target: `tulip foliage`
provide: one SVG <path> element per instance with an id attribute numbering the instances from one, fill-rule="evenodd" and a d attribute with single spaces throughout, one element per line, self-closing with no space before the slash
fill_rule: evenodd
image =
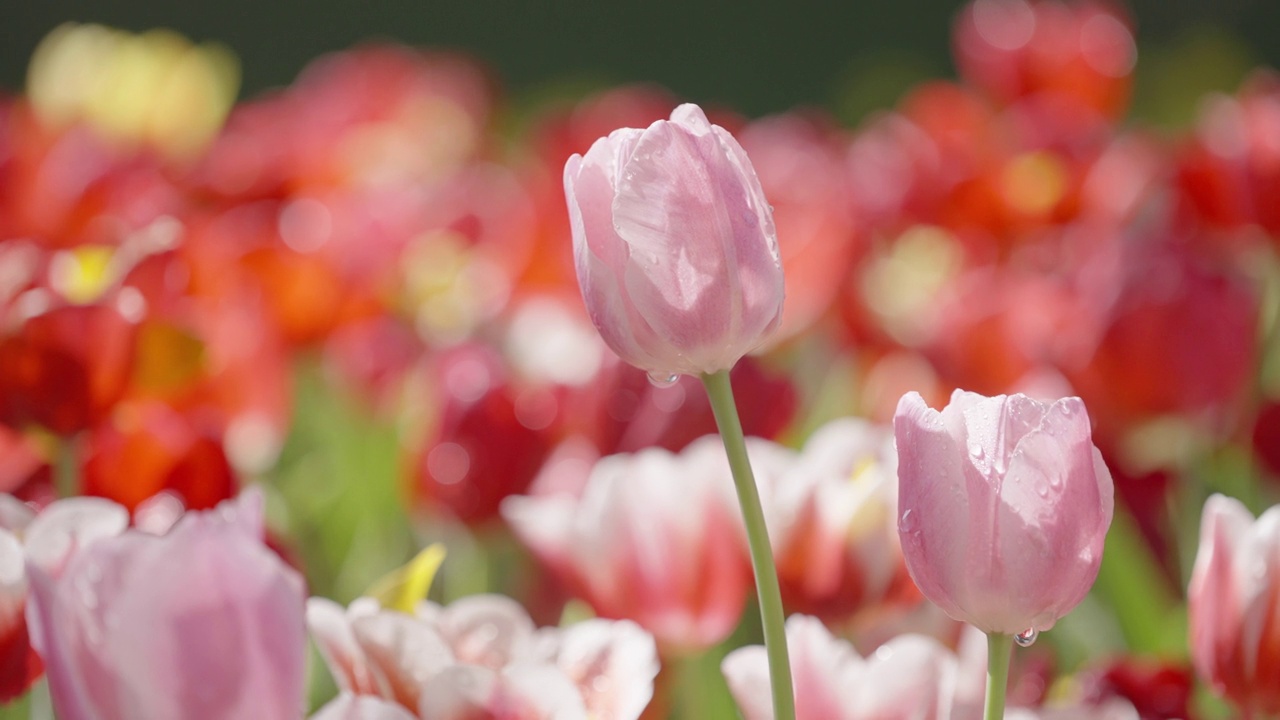
<path id="1" fill-rule="evenodd" d="M 534 103 L 512 103 L 480 60 L 453 53 L 373 43 L 317 59 L 289 86 L 236 103 L 236 64 L 227 49 L 159 31 L 136 35 L 93 25 L 62 25 L 37 48 L 23 92 L 0 96 L 0 718 L 430 720 L 773 719 L 750 531 L 735 502 L 732 459 L 715 437 L 719 410 L 698 381 L 724 372 L 733 387 L 772 554 L 800 720 L 967 720 L 983 717 L 988 634 L 1014 639 L 1005 718 L 1207 720 L 1280 718 L 1280 312 L 1280 76 L 1258 68 L 1236 88 L 1202 97 L 1190 125 L 1155 129 L 1127 118 L 1141 68 L 1133 20 L 1109 3 L 1078 0 L 975 0 L 957 13 L 952 36 L 958 79 L 922 81 L 852 127 L 812 107 L 754 119 L 641 84 Z"/>

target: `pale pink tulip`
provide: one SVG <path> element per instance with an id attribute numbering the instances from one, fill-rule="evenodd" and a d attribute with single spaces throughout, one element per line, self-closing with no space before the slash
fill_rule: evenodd
<path id="1" fill-rule="evenodd" d="M 1040 708 L 1010 708 L 1005 716 L 1006 720 L 1141 720 L 1141 716 L 1127 700 L 1114 699 L 1099 706 L 1083 705 L 1056 705 Z"/>
<path id="2" fill-rule="evenodd" d="M 302 579 L 263 544 L 261 496 L 255 493 L 211 512 L 187 514 L 167 535 L 159 537 L 137 531 L 99 540 L 78 553 L 56 575 L 29 561 L 32 601 L 27 613 L 33 644 L 44 659 L 55 711 L 62 720 L 171 720 L 175 718 L 293 720 L 302 716 L 305 650 Z M 35 527 L 29 527 L 28 540 L 34 542 Z"/>
<path id="3" fill-rule="evenodd" d="M 798 614 L 787 620 L 787 636 L 797 701 L 796 720 L 950 720 L 957 679 L 957 657 L 931 637 L 911 635 L 898 636 L 863 659 L 849 642 L 833 637 L 820 620 Z M 769 692 L 767 657 L 763 646 L 751 646 L 730 652 L 721 665 L 734 697 L 746 720 L 770 720 L 774 717 Z"/>
<path id="4" fill-rule="evenodd" d="M 659 120 L 645 129 L 622 128 L 595 142 L 585 156 L 572 155 L 566 163 L 564 177 L 579 285 L 589 314 L 607 344 L 626 361 L 661 378 L 676 374 L 703 374 L 729 369 L 738 359 L 761 344 L 779 326 L 782 311 L 783 275 L 771 209 L 745 151 L 726 130 L 709 122 L 700 108 L 689 103 L 674 109 L 670 120 Z"/>
<path id="5" fill-rule="evenodd" d="M 736 627 L 751 585 L 751 570 L 733 500 L 727 460 L 718 438 L 706 435 L 676 454 L 657 448 L 606 457 L 595 464 L 580 493 L 564 492 L 531 497 L 515 496 L 504 501 L 503 514 L 519 538 L 602 617 L 633 620 L 657 637 L 666 650 L 701 650 L 721 642 Z"/>
<path id="6" fill-rule="evenodd" d="M 1113 510 L 1113 480 L 1091 438 L 1090 420 L 1079 398 L 1067 398 L 1048 404 L 1020 395 L 989 398 L 958 390 L 942 413 L 929 408 L 916 392 L 902 397 L 895 418 L 895 435 L 899 458 L 899 533 L 908 570 L 922 593 L 955 619 L 966 621 L 984 631 L 1008 634 L 1046 630 L 1082 600 L 1096 578 Z"/>
<path id="7" fill-rule="evenodd" d="M 1238 500 L 1215 494 L 1204 505 L 1199 546 L 1189 590 L 1190 636 L 1191 653 L 1198 673 L 1221 695 L 1228 698 L 1247 714 L 1280 714 L 1280 505 L 1269 509 L 1256 519 Z"/>
<path id="8" fill-rule="evenodd" d="M 368 695 L 356 695 L 344 692 L 311 716 L 310 720 L 417 720 L 417 716 L 396 703 Z"/>
<path id="9" fill-rule="evenodd" d="M 523 608 L 513 600 L 495 594 L 468 597 L 444 607 L 425 601 L 411 615 L 380 608 L 375 601 L 364 597 L 345 609 L 323 598 L 312 598 L 308 605 L 308 622 L 323 656 L 343 692 L 378 697 L 415 712 L 424 720 L 467 720 L 478 717 L 617 720 L 636 720 L 650 701 L 658 665 L 654 640 L 633 623 L 622 621 L 590 620 L 563 628 L 536 629 Z"/>
<path id="10" fill-rule="evenodd" d="M 73 555 L 100 539 L 120 534 L 128 524 L 128 513 L 113 502 L 96 498 L 74 498 L 52 502 L 38 515 L 28 506 L 9 495 L 0 495 L 0 704 L 21 695 L 43 670 L 42 662 L 31 646 L 26 613 L 29 585 L 26 563 L 33 563 L 52 573 L 60 572 Z"/>

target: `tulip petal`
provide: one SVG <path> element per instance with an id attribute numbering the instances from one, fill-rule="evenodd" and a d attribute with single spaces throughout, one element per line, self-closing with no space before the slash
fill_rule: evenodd
<path id="1" fill-rule="evenodd" d="M 131 560 L 130 581 L 119 590 L 113 624 L 108 627 L 108 646 L 124 686 L 156 690 L 144 705 L 157 717 L 176 717 L 194 712 L 207 719 L 255 717 L 264 720 L 291 720 L 302 715 L 305 653 L 304 593 L 301 578 L 246 530 L 252 530 L 254 516 L 234 523 L 212 515 L 187 515 L 167 537 L 141 542 Z M 227 588 L 233 588 L 237 601 L 226 600 Z M 239 658 L 237 663 L 227 663 L 225 658 Z M 167 678 L 157 687 L 156 678 Z"/>
<path id="2" fill-rule="evenodd" d="M 1049 409 L 1039 426 L 1022 437 L 1012 457 L 1002 489 L 998 551 L 1004 573 L 997 582 L 1009 589 L 1010 605 L 1018 609 L 1011 614 L 1031 619 L 1026 626 L 1044 631 L 1081 601 L 1097 577 L 1106 533 L 1112 519 L 1113 495 L 1111 476 L 1091 442 L 1087 416 L 1079 399 L 1072 398 L 1058 401 Z M 1022 632 L 1015 627 L 1000 627 L 1006 633 Z"/>
<path id="3" fill-rule="evenodd" d="M 586 712 L 576 688 L 555 667 L 544 665 L 525 665 L 509 667 L 500 672 L 474 665 L 456 665 L 445 670 L 430 680 L 423 689 L 419 715 L 424 720 L 472 720 L 477 717 L 514 717 L 545 718 L 557 720 L 587 720 Z"/>
<path id="4" fill-rule="evenodd" d="M 968 587 L 975 569 L 971 567 L 971 546 L 980 541 L 969 535 L 990 525 L 973 516 L 982 513 L 986 484 L 980 480 L 973 481 L 963 462 L 964 446 L 957 443 L 953 434 L 962 414 L 940 413 L 930 408 L 918 393 L 910 392 L 901 399 L 894 420 L 899 472 L 899 529 L 904 557 L 912 578 L 923 594 L 938 605 L 952 618 L 966 617 L 967 609 L 961 606 L 953 589 Z"/>
<path id="5" fill-rule="evenodd" d="M 108 500 L 90 497 L 76 497 L 54 502 L 32 520 L 26 530 L 24 537 L 28 561 L 43 569 L 56 575 L 71 559 L 74 554 L 100 539 L 119 535 L 129 525 L 129 514 L 124 508 Z"/>
<path id="6" fill-rule="evenodd" d="M 847 711 L 852 718 L 951 718 L 951 698 L 955 691 L 956 659 L 933 638 L 917 635 L 901 635 L 877 649 L 868 659 L 856 685 L 857 689 Z"/>
<path id="7" fill-rule="evenodd" d="M 366 611 L 358 609 L 355 603 L 349 611 L 327 598 L 313 597 L 306 601 L 306 619 L 308 628 L 319 652 L 340 689 L 359 694 L 380 694 L 379 688 L 371 674 L 368 661 L 355 636 L 352 627 L 352 619 L 378 612 L 377 607 L 371 607 Z"/>
<path id="8" fill-rule="evenodd" d="M 17 533 L 24 533 L 27 527 L 36 515 L 35 511 L 27 504 L 9 494 L 0 494 L 0 528 Z"/>
<path id="9" fill-rule="evenodd" d="M 422 686 L 429 679 L 454 662 L 454 656 L 446 642 L 433 627 L 410 616 L 394 611 L 385 610 L 372 615 L 356 618 L 351 625 L 354 637 L 367 660 L 371 672 L 380 682 L 384 696 L 408 707 L 417 707 Z"/>
<path id="10" fill-rule="evenodd" d="M 535 627 L 524 608 L 512 598 L 494 594 L 482 594 L 463 598 L 444 608 L 429 602 L 420 604 L 417 612 L 419 617 L 434 625 L 453 651 L 459 662 L 499 669 L 527 655 L 532 644 Z"/>
<path id="11" fill-rule="evenodd" d="M 40 660 L 31 647 L 25 613 L 29 585 L 25 568 L 24 552 L 21 544 L 13 534 L 0 528 L 0 705 L 21 695 L 39 675 L 42 666 Z"/>
<path id="12" fill-rule="evenodd" d="M 417 720 L 417 716 L 395 703 L 377 697 L 357 695 L 344 692 L 311 716 L 310 720 Z"/>
<path id="13" fill-rule="evenodd" d="M 25 557 L 22 545 L 14 535 L 6 530 L 0 528 L 0 637 L 4 637 L 19 623 L 24 622 L 23 614 L 28 587 L 28 582 L 25 567 Z"/>
<path id="14" fill-rule="evenodd" d="M 653 637 L 631 622 L 591 619 L 543 635 L 543 641 L 550 640 L 549 647 L 543 647 L 543 654 L 557 665 L 579 689 L 590 717 L 614 720 L 634 720 L 639 717 L 652 698 L 655 678 L 659 668 L 657 649 Z"/>
<path id="15" fill-rule="evenodd" d="M 659 336 L 687 352 L 685 372 L 709 372 L 725 368 L 708 366 L 724 353 L 724 339 L 749 338 L 753 347 L 759 335 L 744 335 L 745 308 L 742 269 L 757 277 L 750 264 L 760 265 L 755 252 L 767 252 L 760 222 L 759 194 L 749 193 L 741 170 L 726 157 L 718 137 L 698 111 L 702 123 L 683 124 L 659 121 L 645 130 L 624 168 L 612 205 L 614 227 L 627 246 L 631 259 L 624 277 L 625 290 L 637 310 Z M 739 356 L 752 348 L 740 348 Z"/>
<path id="16" fill-rule="evenodd" d="M 608 346 L 629 362 L 652 370 L 661 363 L 647 351 L 657 342 L 653 331 L 641 317 L 633 311 L 622 286 L 622 280 L 629 258 L 627 247 L 614 229 L 611 211 L 620 154 L 640 137 L 641 130 L 621 129 L 594 143 L 585 156 L 572 156 L 566 164 L 564 179 L 578 279 L 588 313 Z"/>

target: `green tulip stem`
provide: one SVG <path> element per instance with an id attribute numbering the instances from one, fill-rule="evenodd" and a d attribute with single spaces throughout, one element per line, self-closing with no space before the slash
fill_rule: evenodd
<path id="1" fill-rule="evenodd" d="M 80 493 L 79 455 L 77 446 L 78 442 L 77 436 L 66 436 L 55 439 L 53 477 L 55 494 L 60 498 L 73 497 Z"/>
<path id="2" fill-rule="evenodd" d="M 747 453 L 744 436 L 727 370 L 701 376 L 702 377 L 727 454 L 747 534 L 752 564 L 755 576 L 770 676 L 775 720 L 795 720 L 795 706 L 779 583 L 759 495 Z"/>
<path id="3" fill-rule="evenodd" d="M 988 668 L 984 720 L 1001 720 L 1004 716 L 1005 703 L 1013 641 L 1013 636 L 994 632 L 987 634 L 988 646 Z"/>

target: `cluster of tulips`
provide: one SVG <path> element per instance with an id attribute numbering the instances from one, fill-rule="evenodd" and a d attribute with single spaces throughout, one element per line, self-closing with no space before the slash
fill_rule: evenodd
<path id="1" fill-rule="evenodd" d="M 478 720 L 622 720 L 743 716 L 749 720 L 1182 719 L 1280 717 L 1280 508 L 1280 371 L 1274 349 L 1280 302 L 1280 78 L 1259 70 L 1234 94 L 1205 97 L 1195 126 L 1169 135 L 1123 123 L 1137 57 L 1130 21 L 1108 4 L 1046 0 L 976 0 L 957 15 L 953 42 L 962 80 L 924 83 L 853 130 L 812 109 L 747 120 L 727 109 L 683 104 L 658 87 L 623 87 L 514 112 L 484 68 L 469 58 L 377 44 L 318 59 L 290 87 L 235 104 L 235 59 L 162 30 L 140 35 L 74 24 L 56 29 L 35 52 L 24 95 L 0 98 L 0 492 L 0 702 L 49 703 L 59 720 Z M 355 421 L 390 428 L 400 522 L 411 523 L 422 552 L 385 557 L 382 567 L 324 567 L 325 522 L 303 526 L 296 502 L 325 507 L 327 488 L 282 491 L 280 468 L 317 392 L 341 394 Z M 315 648 L 337 693 L 308 689 L 308 645 Z"/>

